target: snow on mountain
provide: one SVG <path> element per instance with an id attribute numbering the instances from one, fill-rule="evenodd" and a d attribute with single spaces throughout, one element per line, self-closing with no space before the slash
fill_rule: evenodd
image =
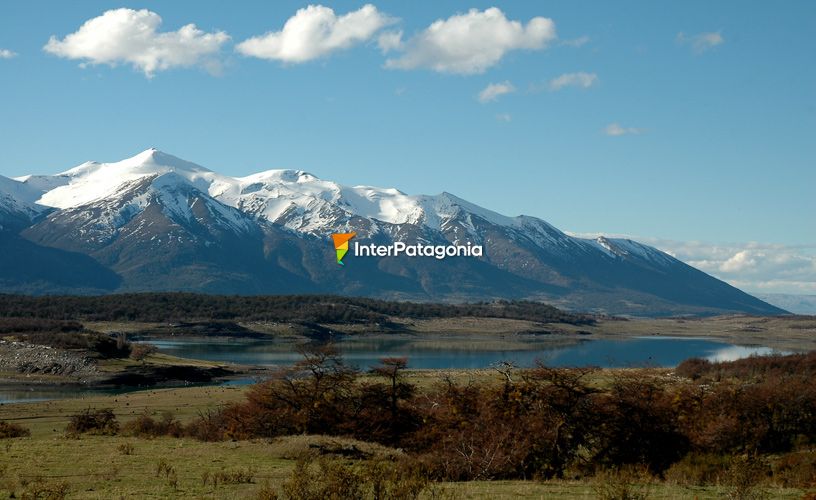
<path id="1" fill-rule="evenodd" d="M 43 206 L 37 205 L 36 201 L 38 197 L 38 193 L 29 186 L 19 181 L 2 176 L 0 176 L 0 210 L 29 217 L 33 216 L 45 209 Z"/>
<path id="2" fill-rule="evenodd" d="M 428 211 L 426 196 L 410 196 L 396 189 L 367 186 L 357 186 L 351 187 L 320 179 L 306 172 L 294 170 L 271 170 L 236 179 L 237 183 L 232 189 L 213 194 L 216 199 L 268 221 L 280 223 L 297 231 L 316 234 L 325 232 L 328 226 L 345 217 L 358 217 L 393 224 L 428 224 L 429 219 L 434 221 L 438 218 Z"/>
<path id="3" fill-rule="evenodd" d="M 131 158 L 111 163 L 86 162 L 63 173 L 51 176 L 27 176 L 18 178 L 19 184 L 26 186 L 28 193 L 39 193 L 33 200 L 42 205 L 62 209 L 70 209 L 119 196 L 127 186 L 149 177 L 160 177 L 173 173 L 175 182 L 187 184 L 223 203 L 259 219 L 281 224 L 298 232 L 322 235 L 353 217 L 359 217 L 376 223 L 421 225 L 441 232 L 452 219 L 459 219 L 472 226 L 471 216 L 476 216 L 494 224 L 522 228 L 530 223 L 531 218 L 510 218 L 480 207 L 447 193 L 434 196 L 406 194 L 396 189 L 367 186 L 346 186 L 319 178 L 309 173 L 297 170 L 271 170 L 239 178 L 225 176 L 154 149 L 149 149 Z M 558 231 L 539 220 L 551 231 Z"/>
<path id="4" fill-rule="evenodd" d="M 96 205 L 94 227 L 108 236 L 147 204 L 157 194 L 169 216 L 178 220 L 189 220 L 193 217 L 188 188 L 204 193 L 224 205 L 207 204 L 220 220 L 240 230 L 247 230 L 247 222 L 226 207 L 231 207 L 260 220 L 279 224 L 293 231 L 322 237 L 331 232 L 350 227 L 355 219 L 367 222 L 362 234 L 373 235 L 380 231 L 383 225 L 410 224 L 447 235 L 450 240 L 481 243 L 484 236 L 478 226 L 485 223 L 510 231 L 551 252 L 569 253 L 577 248 L 597 250 L 613 257 L 622 258 L 629 256 L 648 259 L 656 263 L 672 258 L 655 249 L 626 240 L 605 239 L 583 240 L 569 236 L 540 219 L 527 216 L 507 217 L 447 193 L 436 195 L 408 195 L 396 189 L 367 186 L 345 186 L 299 170 L 270 170 L 239 178 L 229 177 L 154 149 L 149 149 L 131 158 L 111 163 L 87 162 L 57 175 L 27 176 L 0 182 L 0 197 L 6 184 L 13 188 L 11 198 L 27 206 L 47 206 L 65 210 Z M 132 187 L 149 181 L 151 189 L 134 196 Z"/>
<path id="5" fill-rule="evenodd" d="M 55 176 L 31 176 L 23 178 L 25 183 L 31 183 L 32 187 L 42 188 L 42 195 L 37 203 L 62 209 L 73 208 L 112 196 L 128 183 L 151 176 L 159 176 L 169 173 L 176 173 L 178 181 L 187 183 L 205 193 L 235 181 L 231 178 L 220 175 L 196 164 L 182 160 L 154 149 L 149 149 L 133 157 L 112 163 L 87 162 Z"/>

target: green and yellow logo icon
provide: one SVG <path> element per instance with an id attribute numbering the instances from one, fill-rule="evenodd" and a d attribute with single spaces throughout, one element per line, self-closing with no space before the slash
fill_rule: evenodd
<path id="1" fill-rule="evenodd" d="M 341 261 L 348 251 L 349 247 L 349 240 L 356 236 L 355 232 L 349 233 L 338 233 L 332 234 L 332 237 L 336 251 L 336 257 L 338 265 L 343 265 L 345 264 Z"/>

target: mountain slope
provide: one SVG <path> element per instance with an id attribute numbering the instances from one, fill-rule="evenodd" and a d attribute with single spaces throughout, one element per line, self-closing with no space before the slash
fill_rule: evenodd
<path id="1" fill-rule="evenodd" d="M 452 195 L 408 195 L 397 190 L 363 186 L 345 186 L 296 170 L 272 170 L 240 178 L 228 177 L 153 149 L 116 163 L 88 162 L 59 174 L 0 180 L 0 206 L 10 232 L 35 245 L 84 255 L 122 278 L 117 290 L 181 290 L 244 294 L 263 293 L 326 292 L 422 300 L 475 300 L 501 298 L 532 298 L 550 301 L 567 308 L 630 314 L 703 314 L 729 312 L 775 314 L 783 312 L 653 248 L 627 240 L 600 238 L 593 240 L 575 238 L 532 216 L 506 217 Z M 396 241 L 439 245 L 472 243 L 484 247 L 482 258 L 348 258 L 347 266 L 337 266 L 329 239 L 331 233 L 356 231 L 356 242 L 386 244 Z"/>
<path id="2" fill-rule="evenodd" d="M 49 294 L 96 294 L 113 292 L 121 285 L 122 280 L 115 272 L 100 264 L 90 257 L 82 254 L 36 244 L 9 231 L 0 231 L 0 288 L 4 293 Z"/>

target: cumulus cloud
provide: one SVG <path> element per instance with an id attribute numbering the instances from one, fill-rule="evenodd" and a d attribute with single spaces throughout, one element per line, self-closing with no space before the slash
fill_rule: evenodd
<path id="1" fill-rule="evenodd" d="M 495 116 L 495 117 L 497 121 L 507 123 L 512 121 L 512 116 L 508 113 L 500 113 Z"/>
<path id="2" fill-rule="evenodd" d="M 17 56 L 18 54 L 8 49 L 0 49 L 0 59 L 10 59 Z"/>
<path id="3" fill-rule="evenodd" d="M 796 246 L 753 242 L 741 243 L 715 243 L 696 241 L 685 242 L 673 240 L 625 235 L 614 235 L 611 237 L 623 237 L 654 246 L 686 263 L 748 292 L 767 293 L 816 294 L 816 246 L 811 245 Z M 578 237 L 595 238 L 600 233 L 586 233 L 580 234 L 570 233 Z"/>
<path id="4" fill-rule="evenodd" d="M 386 68 L 405 69 L 425 68 L 444 73 L 467 74 L 482 73 L 499 62 L 507 52 L 520 49 L 537 50 L 545 48 L 547 44 L 556 38 L 555 24 L 551 19 L 540 17 L 531 18 L 525 25 L 518 21 L 509 20 L 500 9 L 494 7 L 481 11 L 473 8 L 466 13 L 454 15 L 444 20 L 437 20 L 428 27 L 399 46 L 401 54 L 386 61 Z"/>
<path id="5" fill-rule="evenodd" d="M 505 81 L 500 83 L 490 84 L 478 93 L 477 99 L 482 103 L 494 101 L 500 96 L 506 94 L 514 92 L 515 88 L 510 81 Z"/>
<path id="6" fill-rule="evenodd" d="M 331 8 L 320 5 L 313 5 L 300 9 L 286 21 L 281 31 L 271 32 L 245 40 L 236 47 L 237 51 L 243 55 L 288 63 L 303 63 L 329 54 L 338 50 L 346 49 L 369 40 L 384 27 L 397 21 L 382 13 L 374 5 L 368 4 L 357 10 L 338 17 Z M 385 41 L 387 48 L 393 48 L 394 38 Z"/>
<path id="7" fill-rule="evenodd" d="M 593 73 L 578 72 L 576 73 L 569 73 L 563 74 L 549 81 L 548 88 L 552 91 L 557 91 L 567 87 L 589 88 L 599 81 L 597 75 Z"/>
<path id="8" fill-rule="evenodd" d="M 106 11 L 102 15 L 86 21 L 77 31 L 60 40 L 53 35 L 44 47 L 45 51 L 64 58 L 84 60 L 82 66 L 102 64 L 113 66 L 120 64 L 130 64 L 150 78 L 158 71 L 178 67 L 202 66 L 215 73 L 219 67 L 216 56 L 222 45 L 231 38 L 223 31 L 207 33 L 192 24 L 185 25 L 176 31 L 161 32 L 157 31 L 162 22 L 161 16 L 147 9 L 137 10 L 122 8 Z"/>
<path id="9" fill-rule="evenodd" d="M 608 125 L 603 129 L 603 133 L 608 136 L 638 135 L 643 133 L 643 129 L 632 127 L 622 127 L 618 122 L 613 122 Z"/>
<path id="10" fill-rule="evenodd" d="M 694 52 L 699 54 L 724 43 L 724 39 L 720 32 L 710 32 L 691 35 L 687 35 L 681 32 L 675 37 L 678 44 L 690 46 Z"/>

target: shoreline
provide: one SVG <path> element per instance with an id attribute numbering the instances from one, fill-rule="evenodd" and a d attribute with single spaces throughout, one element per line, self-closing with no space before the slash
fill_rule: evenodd
<path id="1" fill-rule="evenodd" d="M 522 351 L 535 349 L 538 340 L 550 339 L 554 343 L 569 345 L 589 340 L 614 340 L 659 338 L 700 339 L 746 347 L 767 347 L 778 352 L 805 352 L 816 349 L 816 318 L 796 316 L 786 317 L 721 316 L 710 318 L 599 320 L 593 325 L 577 325 L 494 318 L 423 319 L 394 319 L 387 325 L 375 327 L 357 324 L 320 324 L 308 325 L 279 322 L 248 322 L 240 324 L 241 335 L 225 335 L 222 329 L 209 334 L 192 322 L 183 323 L 185 333 L 173 331 L 165 325 L 121 322 L 87 323 L 89 329 L 110 335 L 123 331 L 140 342 L 162 341 L 249 342 L 270 341 L 295 346 L 335 339 L 341 342 L 361 342 L 387 339 L 437 343 L 440 349 L 458 349 L 471 352 L 495 350 Z M 197 385 L 218 386 L 233 380 L 261 378 L 272 369 L 258 365 L 243 365 L 172 356 L 159 352 L 150 356 L 143 362 L 124 359 L 94 361 L 92 369 L 74 376 L 48 373 L 23 373 L 0 370 L 0 390 L 12 391 L 20 390 L 123 391 L 159 388 L 173 388 Z M 47 348 L 43 352 L 79 356 L 76 351 Z"/>

